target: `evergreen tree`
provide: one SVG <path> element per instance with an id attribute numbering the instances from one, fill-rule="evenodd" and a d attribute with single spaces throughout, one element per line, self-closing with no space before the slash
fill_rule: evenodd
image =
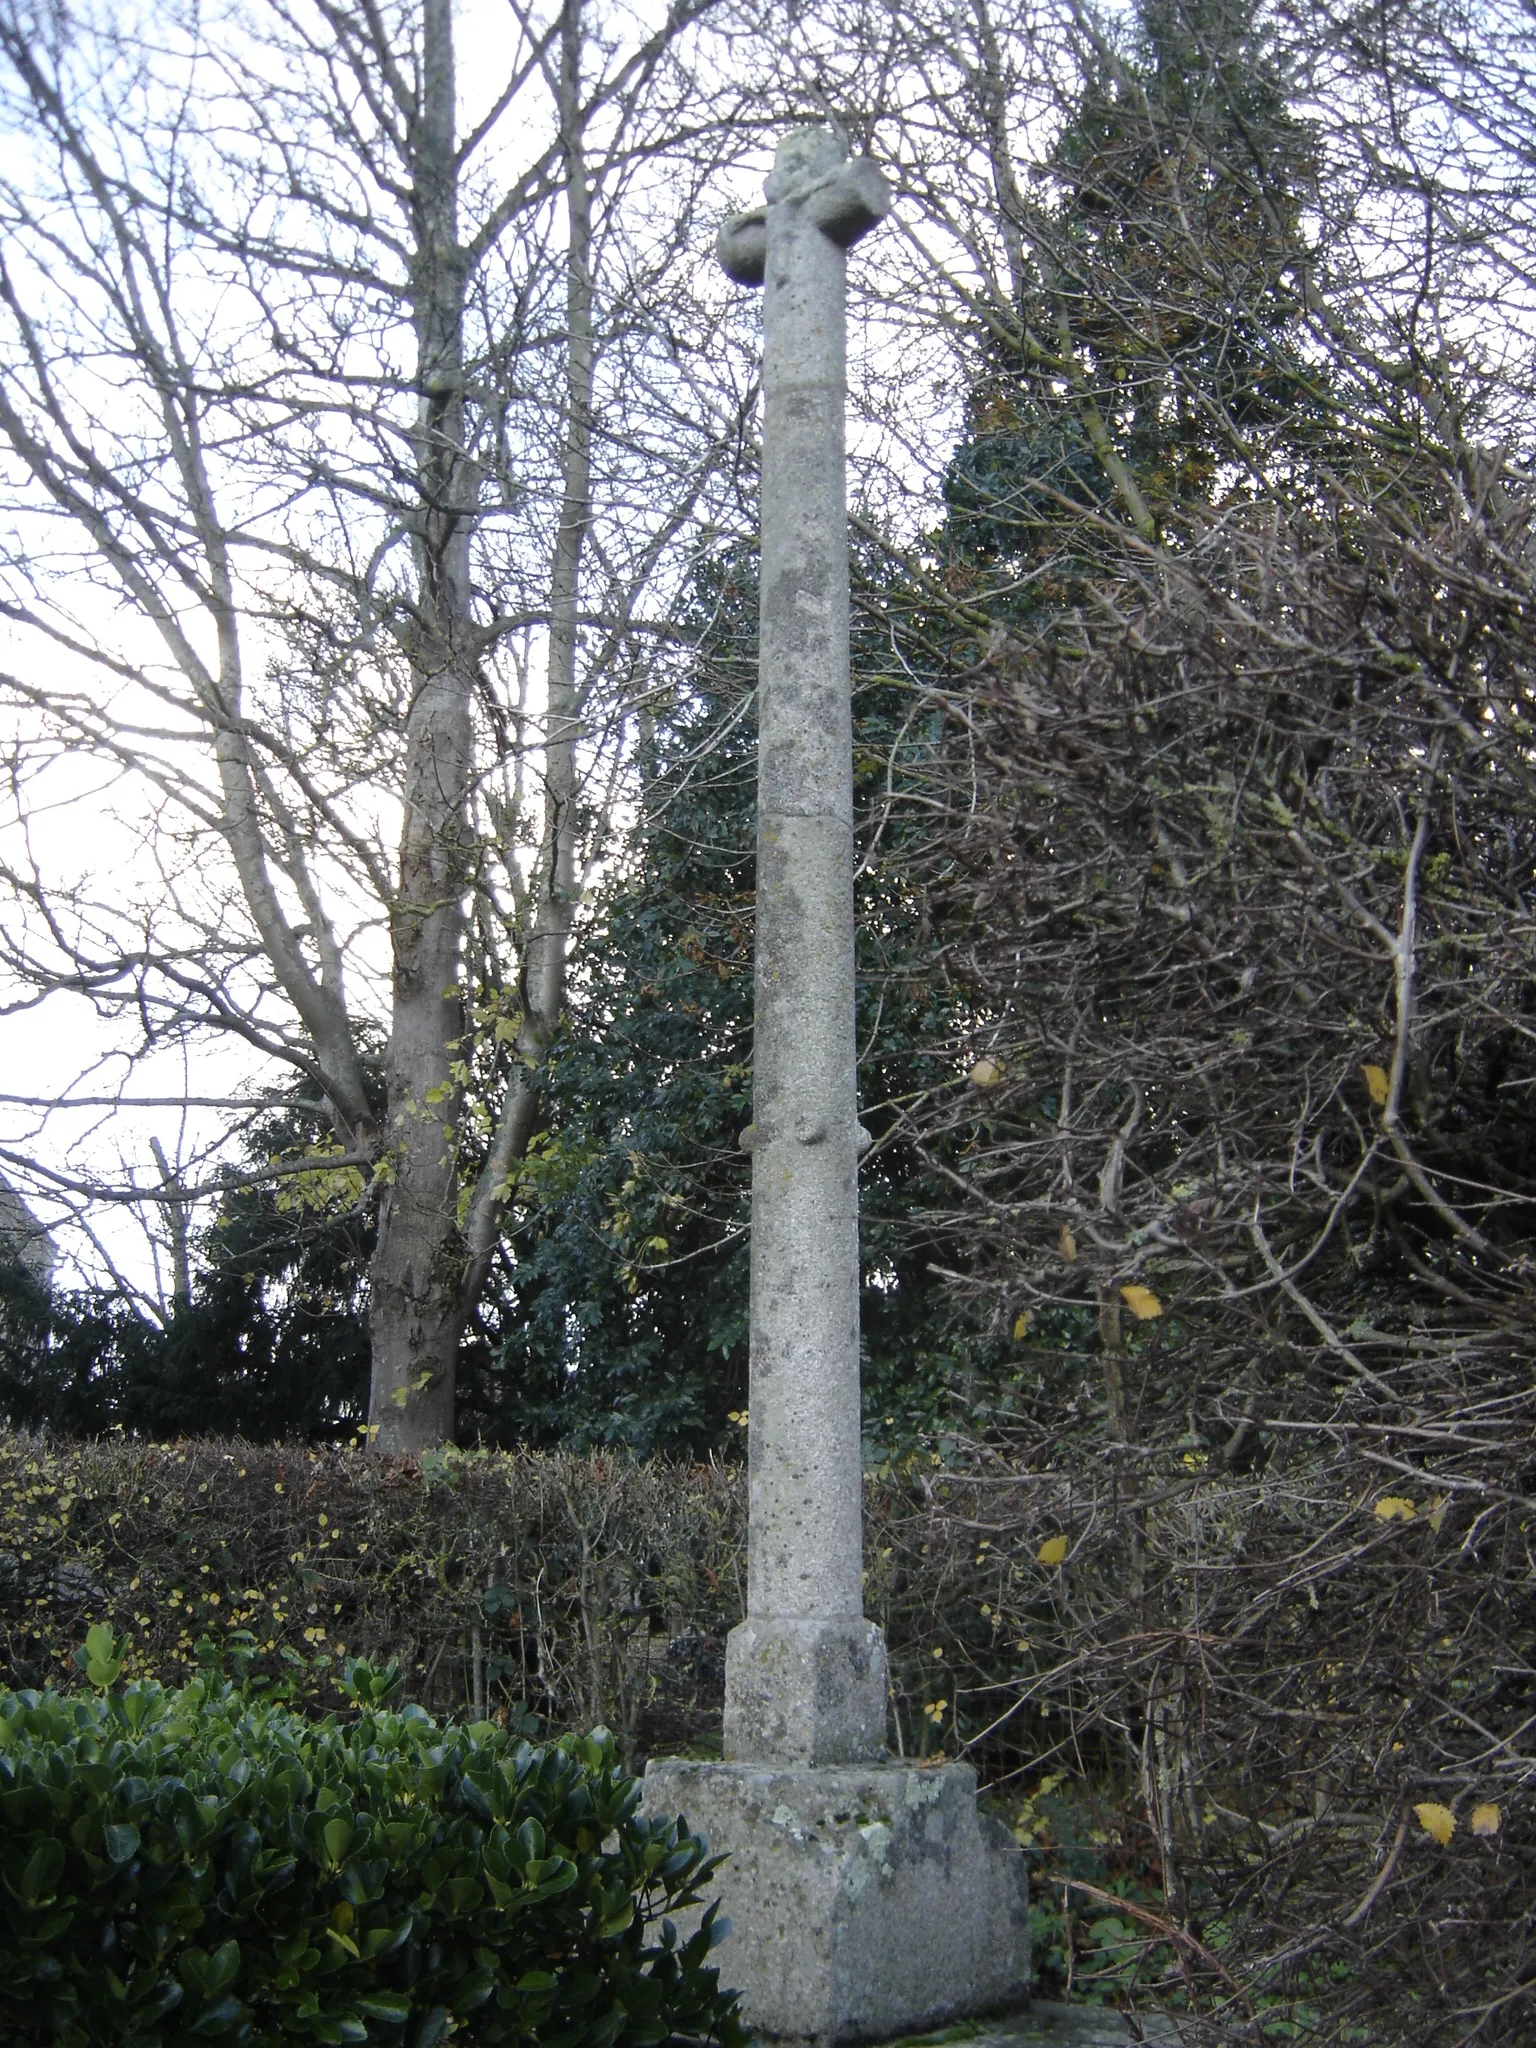
<path id="1" fill-rule="evenodd" d="M 350 1437 L 366 1413 L 368 1377 L 367 1274 L 373 1225 L 360 1174 L 320 1167 L 269 1186 L 231 1186 L 199 1240 L 190 1296 L 174 1298 L 160 1319 L 114 1291 L 59 1289 L 11 1260 L 0 1273 L 0 1412 L 11 1424 L 91 1437 L 114 1429 L 158 1439 L 209 1434 L 310 1442 Z M 330 1147 L 329 1126 L 316 1111 L 290 1099 L 257 1120 L 247 1140 L 252 1161 Z"/>
<path id="2" fill-rule="evenodd" d="M 642 749 L 644 806 L 630 854 L 606 891 L 601 940 L 547 1072 L 550 1132 L 535 1152 L 507 1290 L 486 1324 L 462 1433 L 695 1450 L 734 1440 L 747 1400 L 749 1164 L 738 1140 L 750 1118 L 755 797 L 755 563 L 741 557 L 714 564 L 696 596 L 695 650 L 672 704 L 658 708 Z M 862 855 L 858 879 L 860 1089 L 864 1120 L 877 1142 L 861 1173 L 865 1390 L 872 1442 L 944 1415 L 982 1340 L 958 1327 L 931 1266 L 937 1247 L 913 1217 L 928 1195 L 922 1163 L 903 1135 L 903 1114 L 941 1077 L 934 1050 L 948 1033 L 923 894 L 910 876 L 912 820 L 900 800 L 915 764 L 932 754 L 937 718 L 888 667 L 887 594 L 865 576 L 854 638 L 855 785 Z"/>
<path id="3" fill-rule="evenodd" d="M 943 552 L 949 589 L 984 601 L 1011 628 L 1038 630 L 1074 609 L 1092 577 L 1121 570 L 1129 552 L 1177 539 L 1183 513 L 1241 493 L 1279 461 L 1295 463 L 1327 408 L 1317 372 L 1302 347 L 1303 212 L 1316 178 L 1314 136 L 1289 107 L 1289 86 L 1253 0 L 1141 0 L 1124 49 L 1099 36 L 1088 44 L 1079 99 L 1043 168 L 1043 196 L 1027 197 L 1008 172 L 1000 176 L 1018 326 L 984 333 L 966 436 L 949 469 Z"/>

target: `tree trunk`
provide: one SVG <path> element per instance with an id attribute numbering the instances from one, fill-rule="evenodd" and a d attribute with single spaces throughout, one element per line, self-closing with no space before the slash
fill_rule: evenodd
<path id="1" fill-rule="evenodd" d="M 532 924 L 523 949 L 517 1059 L 502 1116 L 461 1228 L 457 1212 L 456 1126 L 462 1091 L 453 1069 L 462 1031 L 461 956 L 471 855 L 467 806 L 474 651 L 468 568 L 477 478 L 463 447 L 462 348 L 464 266 L 457 238 L 450 0 L 426 0 L 423 108 L 418 156 L 419 234 L 417 313 L 422 395 L 417 552 L 421 630 L 413 655 L 413 692 L 399 889 L 393 921 L 394 1007 L 388 1074 L 389 1132 L 373 1278 L 371 1422 L 379 1449 L 412 1452 L 446 1440 L 453 1431 L 455 1362 L 460 1336 L 488 1277 L 513 1172 L 538 1124 L 538 1068 L 559 1026 L 576 884 L 578 602 L 582 553 L 590 520 L 590 447 L 594 365 L 591 218 L 581 106 L 581 0 L 567 0 L 561 17 L 559 111 L 567 206 L 567 367 L 560 518 L 551 566 L 544 823 Z"/>
<path id="2" fill-rule="evenodd" d="M 532 922 L 523 946 L 520 973 L 520 1017 L 507 1096 L 469 1211 L 463 1308 L 466 1319 L 486 1283 L 513 1177 L 539 1122 L 539 1070 L 559 1026 L 577 884 L 577 739 L 581 720 L 577 672 L 581 564 L 591 516 L 590 451 L 595 359 L 591 259 L 591 213 L 581 97 L 582 0 L 565 0 L 561 20 L 561 57 L 558 105 L 567 215 L 567 364 L 562 446 L 562 501 L 551 566 L 543 827 L 531 909 Z"/>
<path id="3" fill-rule="evenodd" d="M 398 886 L 391 912 L 393 1015 L 387 1066 L 387 1114 L 377 1246 L 372 1268 L 370 1424 L 377 1449 L 415 1452 L 452 1436 L 464 1253 L 457 1217 L 457 1127 L 462 1091 L 453 1069 L 463 1030 L 461 958 L 471 857 L 468 799 L 472 743 L 470 707 L 475 665 L 469 553 L 478 480 L 465 447 L 463 377 L 465 254 L 459 245 L 451 0 L 423 0 L 422 94 L 415 114 L 413 211 L 416 236 L 413 287 L 419 385 L 415 521 L 416 617 L 408 645 L 411 673 Z"/>

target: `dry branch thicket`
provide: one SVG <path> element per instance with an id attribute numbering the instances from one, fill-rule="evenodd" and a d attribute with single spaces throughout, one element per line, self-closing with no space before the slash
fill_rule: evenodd
<path id="1" fill-rule="evenodd" d="M 1536 2023 L 1532 1795 L 1536 1785 L 1536 1349 L 1531 1288 L 1533 1021 L 1533 544 L 1526 486 L 1409 422 L 1316 494 L 1238 493 L 1104 582 L 1034 644 L 994 631 L 944 699 L 957 744 L 924 879 L 952 935 L 944 965 L 967 1032 L 953 1048 L 970 1081 L 912 1110 L 912 1131 L 946 1187 L 951 1279 L 1019 1345 L 1019 1372 L 988 1435 L 968 1522 L 980 1549 L 952 1561 L 951 1601 L 1019 1527 L 1054 1517 L 1070 1549 L 1039 1626 L 1004 1592 L 989 1603 L 998 1633 L 1028 1629 L 1038 1676 L 989 1681 L 1002 1732 L 1042 1705 L 1019 1765 L 1051 1756 L 1137 1784 L 1184 1970 L 1250 2029 L 1261 1991 L 1304 1994 L 1326 2040 L 1525 2041 Z M 1210 1923 L 1234 1940 L 1222 1976 L 1196 1937 Z M 1456 1832 L 1440 1845 L 1419 1807 L 1447 1809 Z"/>

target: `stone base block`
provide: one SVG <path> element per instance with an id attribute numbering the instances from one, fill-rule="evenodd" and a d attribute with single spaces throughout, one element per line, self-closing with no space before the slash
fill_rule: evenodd
<path id="1" fill-rule="evenodd" d="M 812 1767 L 871 1762 L 885 1755 L 887 1718 L 886 1653 L 882 1631 L 862 1617 L 804 1618 L 748 1617 L 727 1636 L 723 1744 L 727 1761 L 749 1759 Z"/>
<path id="2" fill-rule="evenodd" d="M 713 1880 L 733 1929 L 718 1951 L 722 1984 L 741 1990 L 747 2025 L 769 2038 L 824 2044 L 890 2039 L 1026 2002 L 1029 1983 L 1028 1881 L 1023 1853 L 1000 1823 L 978 1814 L 974 1772 L 964 1764 L 917 1769 L 895 1764 L 816 1768 L 653 1760 L 645 1775 L 645 1810 L 679 1814 L 730 1859 Z"/>

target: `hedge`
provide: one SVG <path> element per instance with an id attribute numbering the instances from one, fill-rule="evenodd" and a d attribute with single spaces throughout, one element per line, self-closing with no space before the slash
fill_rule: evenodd
<path id="1" fill-rule="evenodd" d="M 250 1650 L 252 1682 L 323 1711 L 344 1704 L 336 1682 L 347 1656 L 398 1662 L 405 1696 L 442 1715 L 506 1716 L 521 1707 L 556 1729 L 608 1725 L 625 1760 L 686 1745 L 718 1725 L 721 1642 L 741 1611 L 744 1527 L 739 1469 L 543 1454 L 432 1454 L 420 1462 L 212 1440 L 161 1445 L 118 1439 L 82 1444 L 0 1433 L 0 1682 L 35 1688 L 72 1682 L 72 1652 L 91 1622 L 106 1622 L 126 1643 L 125 1676 L 179 1685 L 199 1671 L 198 1643 Z"/>
<path id="2" fill-rule="evenodd" d="M 1529 1388 L 1492 1389 L 1480 1434 L 1450 1416 L 1407 1414 L 1400 1438 L 1353 1420 L 1320 1359 L 1268 1393 L 1284 1423 L 1254 1413 L 1219 1444 L 1192 1428 L 1132 1447 L 1104 1445 L 1099 1358 L 1059 1361 L 1031 1416 L 910 1447 L 865 1474 L 866 1610 L 886 1631 L 892 1673 L 891 1740 L 907 1756 L 964 1755 L 1034 1857 L 1043 1966 L 1108 1995 L 1167 1970 L 1266 2031 L 1288 2025 L 1341 2041 L 1382 2014 L 1415 2044 L 1528 2042 L 1536 1997 L 1536 1605 L 1531 1601 Z M 336 1682 L 346 1656 L 398 1657 L 407 1691 L 430 1711 L 500 1719 L 520 1732 L 606 1724 L 624 1761 L 718 1743 L 724 1637 L 742 1611 L 745 1517 L 743 1467 L 521 1452 L 405 1460 L 213 1442 L 57 1444 L 0 1435 L 0 1651 L 13 1686 L 58 1683 L 90 1622 L 131 1636 L 130 1673 L 180 1684 L 208 1657 L 252 1655 L 251 1683 L 317 1713 L 344 1706 Z M 1148 1414 L 1163 1397 L 1155 1343 L 1125 1354 L 1126 1401 Z M 1130 1928 L 1110 1956 L 1094 1929 Z"/>
<path id="3" fill-rule="evenodd" d="M 7 1905 L 0 1932 L 0 2039 L 70 2048 L 161 2048 L 173 2043 L 384 2042 L 426 2048 L 452 2037 L 488 2047 L 536 2040 L 545 2048 L 644 2048 L 679 2033 L 739 2043 L 734 2007 L 706 1956 L 723 1929 L 711 1905 L 697 1934 L 680 1944 L 665 1913 L 699 1898 L 718 1862 L 673 1819 L 639 1815 L 640 1784 L 620 1768 L 606 1730 L 536 1748 L 489 1723 L 443 1728 L 414 1705 L 395 1713 L 377 1702 L 389 1682 L 362 1663 L 347 1673 L 356 1717 L 312 1720 L 208 1678 L 171 1692 L 152 1683 L 85 1698 L 30 1691 L 0 1695 L 0 1875 Z M 93 1677 L 111 1680 L 110 1633 L 99 1626 L 89 1637 Z"/>

